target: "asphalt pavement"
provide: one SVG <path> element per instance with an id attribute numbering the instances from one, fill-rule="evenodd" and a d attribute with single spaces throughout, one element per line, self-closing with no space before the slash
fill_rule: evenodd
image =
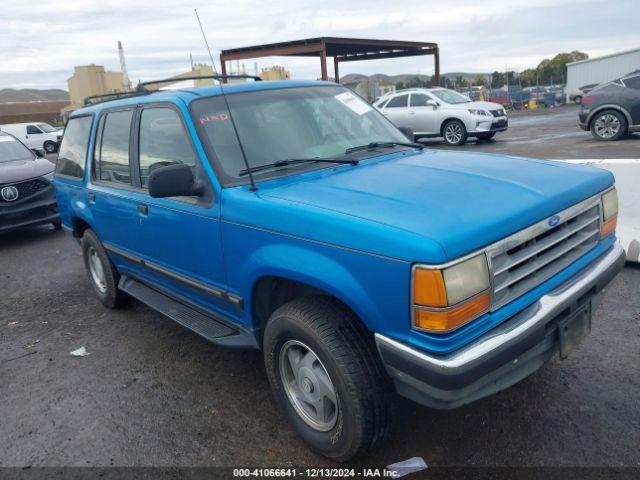
<path id="1" fill-rule="evenodd" d="M 293 432 L 271 398 L 260 352 L 225 349 L 211 344 L 137 302 L 125 310 L 107 310 L 99 303 L 86 279 L 79 246 L 62 232 L 45 227 L 0 236 L 0 467 L 81 466 L 336 466 L 309 451 Z M 593 332 L 569 360 L 553 360 L 529 378 L 507 390 L 456 410 L 446 412 L 427 409 L 398 398 L 398 425 L 383 449 L 356 460 L 351 465 L 382 466 L 418 455 L 431 466 L 477 467 L 568 466 L 593 467 L 640 467 L 640 268 L 628 266 L 613 282 L 593 320 Z M 601 151 L 609 158 L 629 158 L 640 142 L 636 137 L 616 144 L 595 142 L 582 130 L 553 139 L 544 115 L 533 112 L 528 116 L 513 116 L 511 130 L 493 141 L 462 147 L 550 158 L 592 158 Z M 575 108 L 545 114 L 556 116 L 555 123 L 570 124 Z M 72 358 L 70 352 L 84 346 L 90 355 Z"/>

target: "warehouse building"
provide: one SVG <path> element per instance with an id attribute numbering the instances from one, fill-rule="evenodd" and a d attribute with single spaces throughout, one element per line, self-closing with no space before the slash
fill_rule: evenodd
<path id="1" fill-rule="evenodd" d="M 568 96 L 574 90 L 585 85 L 610 81 L 623 76 L 633 71 L 640 69 L 640 48 L 635 49 L 595 58 L 574 62 L 567 64 L 567 84 L 566 91 Z"/>

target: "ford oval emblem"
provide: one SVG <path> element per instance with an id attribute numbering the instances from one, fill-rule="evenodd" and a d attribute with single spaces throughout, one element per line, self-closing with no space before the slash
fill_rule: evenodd
<path id="1" fill-rule="evenodd" d="M 548 224 L 550 227 L 554 227 L 558 225 L 560 221 L 560 217 L 558 215 L 554 215 L 548 219 Z"/>

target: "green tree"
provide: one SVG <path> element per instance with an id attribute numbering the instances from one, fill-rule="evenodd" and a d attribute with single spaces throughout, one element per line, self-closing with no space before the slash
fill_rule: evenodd
<path id="1" fill-rule="evenodd" d="M 505 85 L 506 83 L 506 78 L 504 73 L 496 71 L 492 72 L 491 86 L 495 88 L 499 88 Z"/>
<path id="2" fill-rule="evenodd" d="M 473 81 L 473 84 L 477 86 L 481 86 L 486 87 L 487 85 L 487 80 L 485 76 L 483 75 L 478 74 Z"/>
<path id="3" fill-rule="evenodd" d="M 540 83 L 562 83 L 566 81 L 566 64 L 576 61 L 584 60 L 589 58 L 587 54 L 579 51 L 574 51 L 567 53 L 560 53 L 551 59 L 543 59 L 536 69 Z"/>

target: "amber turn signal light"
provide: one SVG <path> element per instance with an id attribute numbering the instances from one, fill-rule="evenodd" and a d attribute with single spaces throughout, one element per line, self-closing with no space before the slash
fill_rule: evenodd
<path id="1" fill-rule="evenodd" d="M 426 305 L 434 307 L 443 307 L 447 306 L 447 294 L 442 272 L 441 270 L 421 269 L 416 269 L 414 273 L 414 282 L 413 303 L 419 305 Z"/>
<path id="2" fill-rule="evenodd" d="M 437 310 L 432 310 L 414 309 L 414 327 L 426 331 L 439 332 L 448 331 L 459 327 L 489 310 L 490 302 L 490 295 L 488 291 L 449 309 Z"/>
<path id="3" fill-rule="evenodd" d="M 603 238 L 615 231 L 617 224 L 617 214 L 601 224 L 600 233 L 600 237 Z"/>

